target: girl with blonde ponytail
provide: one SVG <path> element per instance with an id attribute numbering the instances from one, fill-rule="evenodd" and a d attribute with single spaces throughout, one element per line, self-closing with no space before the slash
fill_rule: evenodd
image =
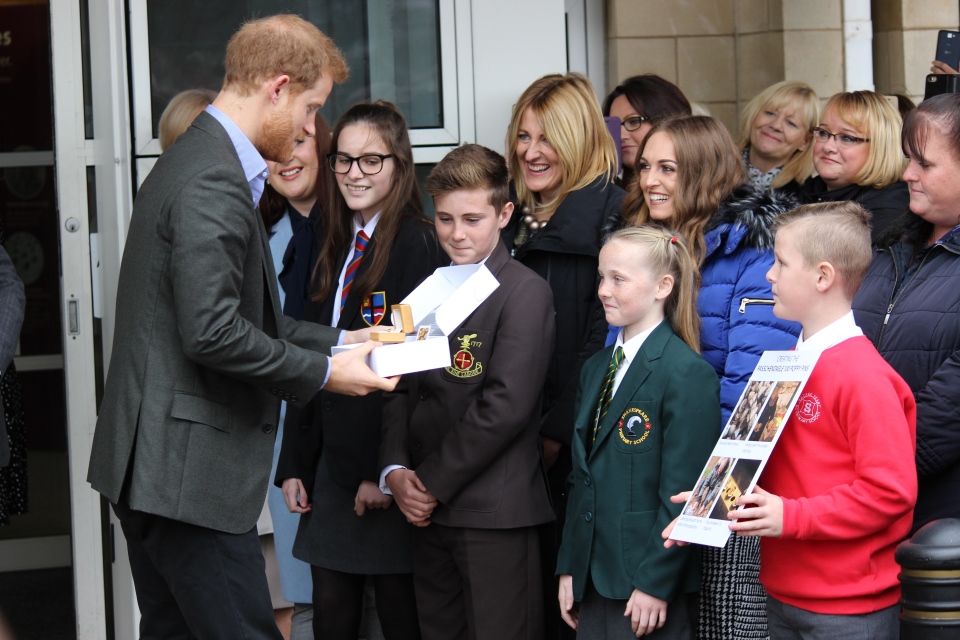
<path id="1" fill-rule="evenodd" d="M 699 582 L 698 568 L 689 556 L 690 547 L 665 549 L 659 533 L 683 508 L 668 498 L 690 486 L 706 463 L 717 436 L 716 427 L 720 419 L 719 384 L 715 371 L 698 353 L 700 341 L 696 299 L 699 286 L 697 263 L 682 237 L 661 227 L 646 226 L 621 230 L 611 235 L 599 254 L 599 295 L 608 323 L 621 327 L 615 343 L 587 360 L 581 373 L 572 446 L 573 479 L 557 569 L 560 580 L 558 598 L 563 619 L 576 630 L 578 640 L 636 637 L 660 630 L 656 637 L 692 639 Z"/>

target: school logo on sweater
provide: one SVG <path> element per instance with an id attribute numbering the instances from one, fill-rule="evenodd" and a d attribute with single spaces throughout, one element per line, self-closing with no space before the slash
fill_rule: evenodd
<path id="1" fill-rule="evenodd" d="M 797 402 L 794 413 L 799 420 L 804 423 L 811 423 L 815 421 L 819 418 L 821 411 L 821 402 L 818 396 L 809 392 L 805 392 Z"/>
<path id="2" fill-rule="evenodd" d="M 364 298 L 361 304 L 361 315 L 366 324 L 370 326 L 378 326 L 384 317 L 386 307 L 385 292 L 380 290 L 379 292 L 374 292 Z"/>
<path id="3" fill-rule="evenodd" d="M 641 409 L 635 407 L 631 407 L 624 412 L 617 424 L 618 434 L 621 440 L 625 443 L 631 445 L 637 445 L 644 442 L 650 434 L 652 429 L 652 425 L 646 413 Z"/>

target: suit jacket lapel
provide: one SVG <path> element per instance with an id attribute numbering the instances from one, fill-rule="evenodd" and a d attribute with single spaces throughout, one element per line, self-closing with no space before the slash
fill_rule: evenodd
<path id="1" fill-rule="evenodd" d="M 646 339 L 630 365 L 610 404 L 606 415 L 601 421 L 601 427 L 591 453 L 591 458 L 602 445 L 614 430 L 619 428 L 619 420 L 640 387 L 656 367 L 661 356 L 666 342 L 673 333 L 668 321 L 664 320 Z"/>

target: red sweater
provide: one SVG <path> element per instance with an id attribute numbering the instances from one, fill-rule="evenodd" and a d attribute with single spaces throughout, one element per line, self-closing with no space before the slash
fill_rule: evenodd
<path id="1" fill-rule="evenodd" d="M 899 375 L 882 359 L 866 336 L 847 339 L 822 353 L 786 425 L 759 483 L 764 489 L 783 498 L 783 533 L 781 538 L 762 538 L 760 580 L 772 597 L 805 610 L 827 614 L 862 614 L 897 604 L 900 594 L 894 550 L 910 531 L 917 490 L 917 477 L 914 459 L 916 411 L 914 396 Z"/>

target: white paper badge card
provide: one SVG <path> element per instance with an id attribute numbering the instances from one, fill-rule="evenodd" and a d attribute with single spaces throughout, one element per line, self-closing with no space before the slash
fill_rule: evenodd
<path id="1" fill-rule="evenodd" d="M 671 535 L 671 539 L 720 547 L 724 546 L 730 535 L 728 513 L 737 508 L 737 499 L 752 491 L 782 432 L 782 427 L 791 414 L 821 352 L 816 351 L 766 351 L 762 356 L 721 434 L 720 438 L 700 475 Z"/>

